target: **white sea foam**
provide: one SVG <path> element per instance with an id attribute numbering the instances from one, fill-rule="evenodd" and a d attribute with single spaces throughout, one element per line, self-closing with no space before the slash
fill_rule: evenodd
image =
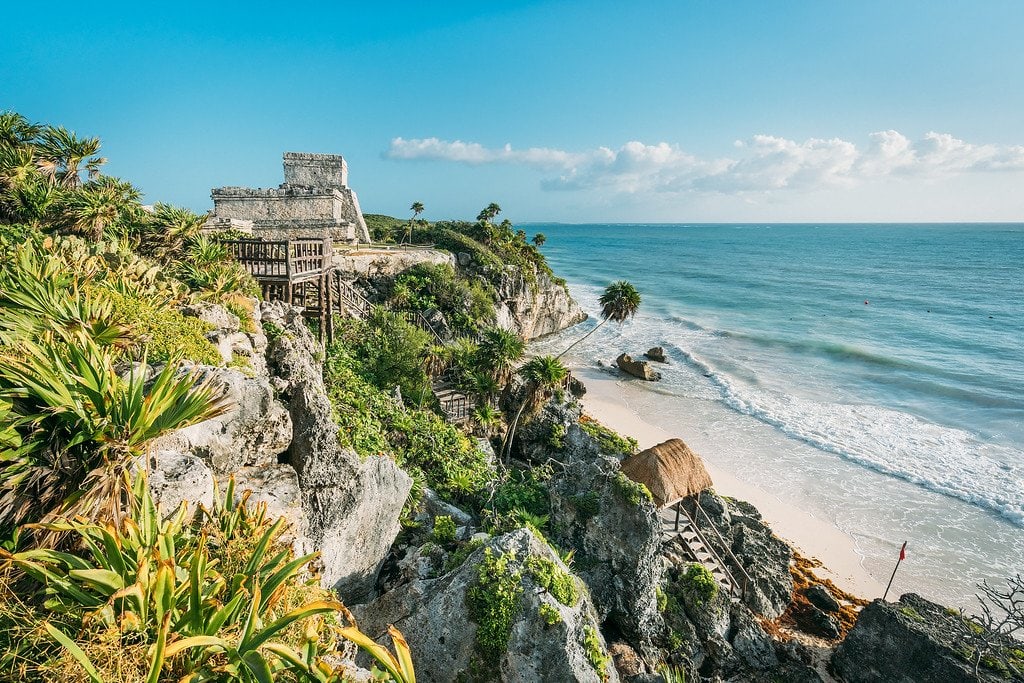
<path id="1" fill-rule="evenodd" d="M 657 320 L 646 317 L 623 329 L 609 325 L 593 338 L 592 348 L 580 348 L 580 353 L 608 360 L 624 349 L 645 349 L 650 345 L 665 344 L 676 361 L 683 361 L 688 371 L 668 366 L 661 389 L 669 389 L 693 398 L 713 399 L 775 428 L 790 437 L 873 470 L 992 511 L 1019 526 L 1024 527 L 1024 466 L 1024 453 L 984 442 L 966 430 L 934 424 L 909 413 L 875 405 L 809 399 L 761 385 L 743 364 L 728 370 L 717 366 L 694 350 L 719 344 L 724 334 L 681 319 Z M 582 292 L 584 301 L 597 298 L 596 288 Z"/>

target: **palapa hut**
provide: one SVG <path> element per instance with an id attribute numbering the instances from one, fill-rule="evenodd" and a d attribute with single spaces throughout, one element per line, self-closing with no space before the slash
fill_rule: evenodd
<path id="1" fill-rule="evenodd" d="M 645 485 L 650 491 L 657 506 L 663 508 L 671 506 L 712 486 L 712 481 L 700 457 L 681 440 L 676 437 L 627 458 L 621 462 L 621 471 L 632 480 Z"/>

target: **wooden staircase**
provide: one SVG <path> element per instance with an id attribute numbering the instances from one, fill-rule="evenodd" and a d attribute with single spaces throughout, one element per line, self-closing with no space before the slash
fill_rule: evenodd
<path id="1" fill-rule="evenodd" d="M 708 543 L 693 519 L 680 502 L 674 506 L 662 509 L 659 514 L 662 525 L 662 542 L 665 551 L 673 560 L 700 564 L 707 569 L 730 598 L 731 602 L 739 602 L 744 598 L 745 584 L 738 581 L 725 563 Z M 744 580 L 749 579 L 744 572 Z"/>

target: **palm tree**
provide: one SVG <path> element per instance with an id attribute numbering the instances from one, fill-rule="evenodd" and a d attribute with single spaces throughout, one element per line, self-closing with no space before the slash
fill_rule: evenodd
<path id="1" fill-rule="evenodd" d="M 542 233 L 536 233 L 532 239 L 534 245 L 539 248 L 546 243 L 546 236 Z"/>
<path id="2" fill-rule="evenodd" d="M 518 335 L 499 327 L 490 327 L 482 331 L 479 342 L 476 363 L 478 369 L 485 371 L 498 383 L 505 384 L 509 380 L 514 363 L 522 357 L 525 349 L 525 343 Z"/>
<path id="3" fill-rule="evenodd" d="M 96 156 L 100 149 L 100 138 L 82 138 L 62 127 L 47 126 L 39 136 L 39 146 L 40 170 L 54 182 L 66 188 L 78 188 L 82 183 L 79 173 L 83 165 L 89 172 L 91 178 L 96 176 L 100 167 L 107 160 Z"/>
<path id="4" fill-rule="evenodd" d="M 98 242 L 102 240 L 106 229 L 112 225 L 121 215 L 122 204 L 113 192 L 105 189 L 83 188 L 68 195 L 64 202 L 63 210 L 64 218 L 68 226 L 75 231 L 89 235 L 93 241 Z"/>
<path id="5" fill-rule="evenodd" d="M 562 384 L 568 375 L 568 370 L 556 357 L 548 356 L 539 356 L 531 359 L 520 368 L 518 372 L 525 381 L 523 399 L 507 432 L 502 449 L 502 458 L 507 458 L 522 415 L 527 410 L 533 411 L 540 407 L 551 392 Z"/>
<path id="6" fill-rule="evenodd" d="M 556 358 L 560 358 L 577 345 L 582 342 L 610 320 L 620 324 L 635 315 L 641 303 L 641 296 L 632 284 L 624 280 L 611 283 L 605 290 L 599 300 L 602 307 L 601 313 L 602 321 L 582 337 L 559 354 Z"/>
<path id="7" fill-rule="evenodd" d="M 416 201 L 411 205 L 410 209 L 413 213 L 413 215 L 409 221 L 408 226 L 408 240 L 411 245 L 412 241 L 412 233 L 416 217 L 424 211 L 424 205 L 420 202 Z"/>
<path id="8" fill-rule="evenodd" d="M 42 126 L 30 123 L 24 116 L 13 111 L 0 112 L 0 144 L 17 147 L 28 144 L 39 135 L 42 130 Z"/>
<path id="9" fill-rule="evenodd" d="M 477 219 L 479 221 L 490 223 L 497 215 L 501 213 L 501 207 L 496 203 L 492 202 L 478 214 Z"/>

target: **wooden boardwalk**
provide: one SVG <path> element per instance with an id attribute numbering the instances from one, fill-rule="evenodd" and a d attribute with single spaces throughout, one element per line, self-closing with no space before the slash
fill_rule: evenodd
<path id="1" fill-rule="evenodd" d="M 333 262 L 333 246 L 329 238 L 270 241 L 244 240 L 226 240 L 222 242 L 231 256 L 251 274 L 259 284 L 264 300 L 283 301 L 302 308 L 304 317 L 318 321 L 320 341 L 326 344 L 333 342 L 335 333 L 335 315 L 365 320 L 372 314 L 373 306 L 352 284 L 343 279 Z M 448 386 L 442 378 L 433 381 L 433 389 L 448 420 L 455 423 L 469 422 L 472 404 L 468 396 Z M 438 345 L 447 343 L 420 312 L 401 310 L 400 315 L 408 322 L 428 332 Z"/>

